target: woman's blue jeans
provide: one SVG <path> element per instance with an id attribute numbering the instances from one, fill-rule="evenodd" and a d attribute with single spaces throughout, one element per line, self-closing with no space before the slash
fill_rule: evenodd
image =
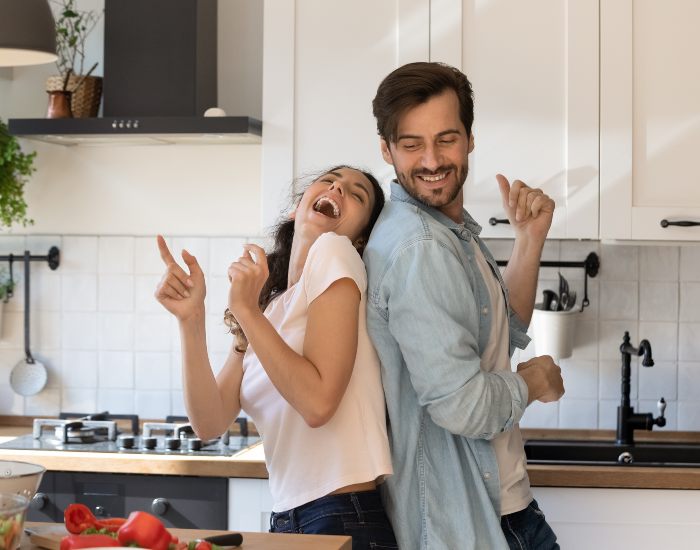
<path id="1" fill-rule="evenodd" d="M 338 535 L 352 536 L 352 550 L 363 550 L 374 549 L 378 550 L 398 548 L 392 527 L 384 510 L 378 490 L 325 496 L 291 510 L 272 514 L 270 521 L 270 532 L 279 533 L 292 533 Z"/>

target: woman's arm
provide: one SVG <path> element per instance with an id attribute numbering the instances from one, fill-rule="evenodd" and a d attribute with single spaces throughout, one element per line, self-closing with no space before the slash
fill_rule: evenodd
<path id="1" fill-rule="evenodd" d="M 351 278 L 343 278 L 334 282 L 309 305 L 303 354 L 298 354 L 288 346 L 258 308 L 247 306 L 231 308 L 270 379 L 280 393 L 311 427 L 320 427 L 330 420 L 340 403 L 351 377 L 357 351 L 359 306 L 361 295 L 356 283 Z"/>

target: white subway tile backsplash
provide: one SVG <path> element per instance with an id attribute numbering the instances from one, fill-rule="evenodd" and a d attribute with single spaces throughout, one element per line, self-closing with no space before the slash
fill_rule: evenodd
<path id="1" fill-rule="evenodd" d="M 680 281 L 700 281 L 700 245 L 680 246 Z"/>
<path id="2" fill-rule="evenodd" d="M 205 271 L 205 275 L 211 278 L 218 277 L 226 279 L 228 269 L 231 263 L 237 260 L 243 254 L 243 245 L 246 241 L 242 238 L 212 238 L 210 241 L 209 262 L 209 266 L 201 266 Z"/>
<path id="3" fill-rule="evenodd" d="M 638 343 L 638 337 L 637 322 L 627 321 L 600 321 L 599 326 L 599 357 L 601 360 L 620 359 L 620 346 L 622 343 L 625 332 L 629 332 L 631 341 L 634 344 Z"/>
<path id="4" fill-rule="evenodd" d="M 228 330 L 223 321 L 223 315 L 207 315 L 207 340 L 209 353 L 222 353 L 226 354 L 231 348 L 233 337 Z"/>
<path id="5" fill-rule="evenodd" d="M 552 403 L 543 403 L 538 401 L 534 401 L 527 408 L 520 422 L 521 428 L 557 428 L 559 423 L 559 411 L 560 403 L 556 402 Z"/>
<path id="6" fill-rule="evenodd" d="M 58 416 L 61 409 L 61 390 L 57 388 L 45 389 L 38 394 L 26 398 L 25 403 L 24 414 L 30 416 L 38 417 L 53 416 Z"/>
<path id="7" fill-rule="evenodd" d="M 102 274 L 132 274 L 134 271 L 134 237 L 123 237 L 101 236 L 98 241 L 98 272 Z"/>
<path id="8" fill-rule="evenodd" d="M 135 393 L 135 409 L 140 418 L 154 420 L 163 418 L 171 413 L 171 396 L 169 391 L 165 390 L 137 390 Z"/>
<path id="9" fill-rule="evenodd" d="M 24 415 L 24 398 L 14 392 L 8 383 L 0 383 L 0 414 L 7 415 Z M 3 381 L 10 379 L 3 377 Z"/>
<path id="10" fill-rule="evenodd" d="M 601 399 L 598 403 L 598 429 L 616 429 L 617 421 L 617 408 L 620 404 L 619 397 L 617 400 L 607 399 Z"/>
<path id="11" fill-rule="evenodd" d="M 63 312 L 88 311 L 95 311 L 97 308 L 97 278 L 96 274 L 89 274 L 77 273 L 75 274 L 64 274 L 62 277 L 62 286 L 61 291 L 63 307 Z"/>
<path id="12" fill-rule="evenodd" d="M 684 361 L 700 361 L 700 323 L 679 323 L 679 350 L 678 359 Z"/>
<path id="13" fill-rule="evenodd" d="M 98 238 L 89 236 L 64 236 L 62 240 L 61 249 L 61 263 L 59 268 L 62 275 L 78 273 L 96 273 L 98 262 Z"/>
<path id="14" fill-rule="evenodd" d="M 97 349 L 97 313 L 66 312 L 62 314 L 61 330 L 62 348 L 65 350 L 93 350 Z"/>
<path id="15" fill-rule="evenodd" d="M 643 321 L 664 321 L 677 322 L 678 318 L 678 291 L 679 287 L 677 282 L 640 282 L 640 306 L 639 319 Z"/>
<path id="16" fill-rule="evenodd" d="M 677 396 L 678 380 L 678 368 L 676 362 L 661 362 L 657 360 L 653 367 L 645 367 L 640 365 L 638 368 L 638 394 L 639 400 L 659 399 L 660 397 L 664 397 L 668 403 L 669 400 L 676 400 Z"/>
<path id="17" fill-rule="evenodd" d="M 171 391 L 171 414 L 179 416 L 187 416 L 187 414 L 184 402 L 184 397 L 181 391 Z"/>
<path id="18" fill-rule="evenodd" d="M 30 341 L 33 348 L 47 350 L 57 350 L 61 348 L 61 334 L 59 329 L 61 321 L 61 316 L 60 312 L 54 312 L 52 313 L 47 312 L 43 313 L 33 314 L 31 319 L 32 323 L 32 332 L 30 335 Z"/>
<path id="19" fill-rule="evenodd" d="M 36 249 L 27 248 L 31 245 L 27 241 L 27 237 L 22 235 L 4 235 L 0 240 L 0 255 L 7 255 L 11 254 L 16 255 L 23 255 L 24 251 L 28 249 L 33 253 L 37 254 L 41 253 Z"/>
<path id="20" fill-rule="evenodd" d="M 121 389 L 134 389 L 134 354 L 130 351 L 100 351 L 98 357 L 98 382 L 100 388 Z"/>
<path id="21" fill-rule="evenodd" d="M 98 280 L 98 309 L 102 312 L 132 312 L 134 308 L 134 275 L 106 274 L 100 274 Z"/>
<path id="22" fill-rule="evenodd" d="M 638 282 L 601 281 L 600 286 L 600 320 L 631 320 L 636 321 L 639 317 Z"/>
<path id="23" fill-rule="evenodd" d="M 691 402 L 683 401 L 679 401 L 677 406 L 678 410 L 678 414 L 677 429 L 684 431 L 700 431 L 700 403 L 696 401 Z"/>
<path id="24" fill-rule="evenodd" d="M 598 425 L 598 399 L 580 399 L 570 398 L 565 395 L 560 402 L 559 407 L 559 428 L 580 429 L 587 428 Z"/>
<path id="25" fill-rule="evenodd" d="M 696 401 L 700 402 L 700 362 L 678 362 L 678 399 L 682 401 Z"/>
<path id="26" fill-rule="evenodd" d="M 66 412 L 83 413 L 89 413 L 98 410 L 97 399 L 97 390 L 85 388 L 69 388 L 63 387 L 61 397 L 61 409 Z M 110 409 L 110 412 L 115 412 Z M 101 408 L 100 410 L 106 410 Z"/>
<path id="27" fill-rule="evenodd" d="M 133 350 L 134 336 L 134 315 L 131 313 L 98 313 L 98 348 L 101 350 L 124 351 L 129 351 Z"/>
<path id="28" fill-rule="evenodd" d="M 597 399 L 598 395 L 598 362 L 575 359 L 562 359 L 560 363 L 567 398 L 578 398 Z"/>
<path id="29" fill-rule="evenodd" d="M 684 282 L 680 284 L 680 314 L 679 318 L 680 322 L 700 322 L 700 282 Z"/>
<path id="30" fill-rule="evenodd" d="M 182 251 L 185 250 L 195 257 L 201 269 L 206 270 L 209 265 L 210 239 L 194 237 L 184 238 L 186 237 L 177 237 L 173 239 L 173 246 L 171 252 L 177 263 L 188 271 L 182 257 Z"/>
<path id="31" fill-rule="evenodd" d="M 67 350 L 62 352 L 62 380 L 64 388 L 89 388 L 96 389 L 98 384 L 97 379 L 98 366 L 97 351 L 91 351 Z"/>
<path id="32" fill-rule="evenodd" d="M 102 410 L 107 410 L 113 414 L 135 414 L 135 394 L 133 389 L 118 389 L 100 388 L 97 393 L 97 409 Z"/>
<path id="33" fill-rule="evenodd" d="M 678 247 L 672 246 L 643 246 L 639 248 L 639 279 L 642 281 L 678 281 L 680 260 L 680 251 Z"/>
<path id="34" fill-rule="evenodd" d="M 174 319 L 170 313 L 138 313 L 135 317 L 135 351 L 169 351 L 171 348 L 172 332 L 174 323 Z"/>
<path id="35" fill-rule="evenodd" d="M 223 314 L 228 304 L 228 295 L 230 287 L 230 283 L 227 277 L 210 277 L 208 281 L 206 302 L 207 312 L 211 315 L 218 316 L 219 318 L 223 318 Z"/>
<path id="36" fill-rule="evenodd" d="M 161 275 L 165 269 L 165 265 L 160 256 L 157 244 L 156 236 L 151 236 L 147 237 L 136 237 L 134 241 L 134 273 L 137 275 L 145 274 L 152 275 L 156 274 Z M 171 238 L 165 237 L 166 242 L 173 256 L 177 256 L 173 251 Z"/>
<path id="37" fill-rule="evenodd" d="M 576 325 L 574 340 L 575 359 L 580 360 L 598 360 L 598 326 L 596 322 L 583 320 L 580 315 Z"/>
<path id="38" fill-rule="evenodd" d="M 154 295 L 157 287 L 163 275 L 137 275 L 134 280 L 135 308 L 135 312 L 156 313 L 161 313 L 167 310 L 158 302 Z"/>
<path id="39" fill-rule="evenodd" d="M 639 257 L 638 247 L 634 246 L 605 244 L 601 246 L 600 263 L 600 276 L 602 280 L 615 281 L 637 281 L 639 277 Z"/>
<path id="40" fill-rule="evenodd" d="M 169 352 L 136 352 L 135 357 L 135 388 L 138 390 L 170 390 L 171 386 L 170 365 L 171 358 Z"/>

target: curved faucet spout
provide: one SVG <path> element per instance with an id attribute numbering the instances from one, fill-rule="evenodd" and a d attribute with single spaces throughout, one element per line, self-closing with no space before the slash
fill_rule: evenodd
<path id="1" fill-rule="evenodd" d="M 643 355 L 642 362 L 642 366 L 646 367 L 650 367 L 654 365 L 652 354 L 651 345 L 647 339 L 641 341 L 639 346 L 638 355 Z"/>

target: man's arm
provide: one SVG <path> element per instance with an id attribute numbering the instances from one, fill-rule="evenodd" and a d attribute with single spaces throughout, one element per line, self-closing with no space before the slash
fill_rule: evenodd
<path id="1" fill-rule="evenodd" d="M 515 233 L 515 241 L 511 257 L 503 274 L 503 278 L 509 293 L 511 307 L 525 325 L 529 325 L 534 306 L 541 255 L 545 240 L 552 222 L 555 205 L 553 200 L 539 189 L 530 188 L 519 180 L 515 180 L 511 186 L 507 179 L 499 174 L 497 178 L 506 214 Z"/>

